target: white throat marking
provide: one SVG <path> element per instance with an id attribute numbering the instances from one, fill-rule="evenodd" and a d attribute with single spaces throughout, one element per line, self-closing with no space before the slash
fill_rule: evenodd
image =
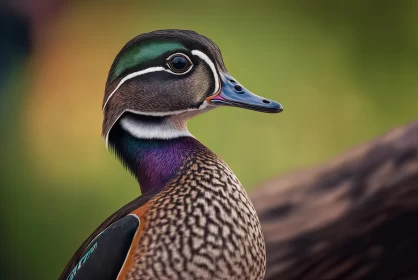
<path id="1" fill-rule="evenodd" d="M 171 123 L 169 119 L 165 119 L 160 123 L 157 124 L 153 123 L 152 124 L 140 121 L 131 116 L 124 116 L 120 121 L 121 127 L 133 136 L 140 139 L 171 139 L 185 136 L 194 137 L 186 128 L 182 129 L 177 128 Z"/>

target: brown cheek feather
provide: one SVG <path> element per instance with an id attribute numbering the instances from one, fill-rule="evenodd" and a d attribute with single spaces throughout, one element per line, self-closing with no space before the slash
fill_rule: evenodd
<path id="1" fill-rule="evenodd" d="M 102 129 L 102 134 L 105 138 L 112 127 L 125 111 L 142 112 L 147 113 L 168 113 L 174 111 L 180 111 L 199 107 L 213 88 L 213 84 L 210 81 L 211 73 L 207 66 L 202 63 L 198 65 L 194 65 L 194 70 L 186 77 L 178 76 L 165 72 L 155 72 L 134 78 L 125 82 L 114 94 L 109 100 L 104 111 L 104 119 Z M 115 88 L 119 81 L 114 81 L 106 91 L 106 97 Z M 170 80 L 162 80 L 163 75 L 169 75 Z M 154 79 L 150 79 L 150 75 L 160 75 Z M 158 96 L 154 95 L 158 92 Z"/>

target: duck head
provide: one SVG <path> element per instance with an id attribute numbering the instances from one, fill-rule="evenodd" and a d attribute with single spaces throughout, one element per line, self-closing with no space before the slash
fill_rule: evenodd
<path id="1" fill-rule="evenodd" d="M 220 106 L 230 106 L 244 108 L 269 113 L 277 113 L 283 110 L 279 103 L 253 94 L 228 73 L 224 64 L 221 53 L 216 44 L 206 37 L 192 31 L 180 30 L 160 30 L 137 36 L 127 43 L 115 58 L 108 75 L 102 109 L 104 113 L 103 130 L 102 132 L 107 145 L 109 136 L 113 126 L 120 121 L 122 126 L 136 136 L 146 138 L 172 138 L 188 134 L 186 121 L 193 116 Z"/>

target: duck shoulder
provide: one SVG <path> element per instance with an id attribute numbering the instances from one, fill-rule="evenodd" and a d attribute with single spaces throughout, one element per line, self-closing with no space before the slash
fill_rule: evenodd
<path id="1" fill-rule="evenodd" d="M 263 279 L 265 271 L 265 253 L 264 240 L 259 221 L 253 206 L 246 192 L 232 171 L 223 161 L 210 151 L 200 150 L 183 165 L 179 175 L 166 186 L 163 191 L 154 197 L 147 204 L 145 212 L 139 213 L 142 227 L 137 243 L 133 243 L 127 262 L 120 274 L 118 279 Z"/>
<path id="2" fill-rule="evenodd" d="M 264 240 L 258 218 L 246 192 L 230 168 L 219 158 L 208 149 L 195 150 L 194 156 L 188 159 L 180 169 L 178 174 L 160 193 L 141 197 L 133 201 L 118 211 L 104 222 L 83 244 L 67 266 L 60 280 L 82 280 L 91 278 L 81 278 L 85 274 L 79 273 L 73 278 L 68 278 L 91 251 L 96 250 L 96 259 L 89 261 L 96 266 L 89 276 L 96 276 L 108 270 L 110 265 L 115 267 L 111 273 L 105 273 L 106 277 L 101 279 L 172 279 L 174 274 L 176 279 L 263 279 L 265 271 L 265 255 Z M 105 252 L 109 252 L 117 242 L 119 247 L 129 245 L 121 252 L 114 255 L 113 259 L 107 262 L 95 246 L 95 238 L 99 235 L 96 240 L 105 244 Z M 139 223 L 135 223 L 134 217 L 138 219 Z"/>

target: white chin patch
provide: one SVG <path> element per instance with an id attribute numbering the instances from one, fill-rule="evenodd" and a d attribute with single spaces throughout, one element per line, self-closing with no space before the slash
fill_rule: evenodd
<path id="1" fill-rule="evenodd" d="M 174 126 L 169 117 L 162 123 L 153 125 L 141 122 L 131 116 L 123 116 L 124 113 L 129 112 L 133 114 L 147 116 L 154 116 L 158 117 L 187 115 L 186 120 L 198 114 L 212 109 L 216 107 L 205 100 L 198 108 L 175 111 L 161 113 L 159 112 L 142 112 L 128 109 L 122 112 L 115 120 L 104 137 L 106 148 L 109 144 L 109 134 L 116 122 L 121 118 L 121 124 L 124 130 L 125 130 L 135 137 L 145 139 L 169 139 L 184 136 L 189 136 L 193 137 L 191 133 L 186 128 L 180 129 Z"/>
<path id="2" fill-rule="evenodd" d="M 188 128 L 180 129 L 175 127 L 168 118 L 157 124 L 153 123 L 146 123 L 139 120 L 131 116 L 124 116 L 120 121 L 122 128 L 128 132 L 133 136 L 140 139 L 171 139 L 186 136 L 193 137 L 191 133 L 186 129 Z"/>

